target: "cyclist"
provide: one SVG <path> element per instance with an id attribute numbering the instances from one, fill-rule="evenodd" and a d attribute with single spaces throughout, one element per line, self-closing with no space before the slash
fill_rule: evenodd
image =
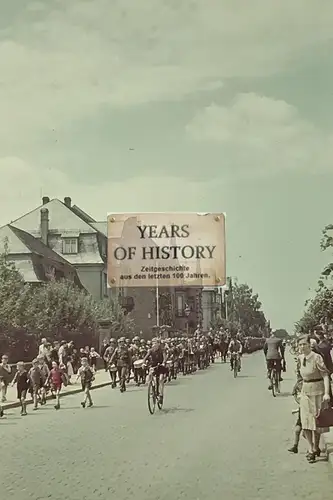
<path id="1" fill-rule="evenodd" d="M 165 377 L 169 371 L 166 366 L 167 356 L 167 352 L 162 344 L 160 338 L 155 338 L 157 339 L 153 339 L 153 345 L 148 351 L 146 355 L 143 360 L 143 367 L 149 358 L 150 362 L 150 368 L 154 369 L 154 373 L 159 379 L 159 394 L 160 404 L 163 404 L 164 389 L 164 385 Z M 152 376 L 150 372 L 148 382 L 149 382 Z"/>
<path id="2" fill-rule="evenodd" d="M 275 366 L 280 381 L 284 380 L 281 378 L 282 365 L 282 360 L 285 364 L 284 354 L 285 356 L 285 350 L 283 345 L 282 340 L 276 337 L 275 331 L 272 331 L 271 336 L 266 339 L 263 349 L 266 358 L 267 374 L 268 379 L 270 380 L 272 370 Z M 269 384 L 269 390 L 272 390 L 271 384 Z"/>
<path id="3" fill-rule="evenodd" d="M 230 355 L 230 361 L 231 371 L 233 371 L 234 367 L 234 362 L 237 355 L 239 358 L 239 372 L 241 368 L 241 356 L 243 351 L 243 347 L 241 342 L 240 340 L 240 336 L 238 333 L 235 338 L 233 336 L 229 344 L 228 351 L 228 355 Z"/>

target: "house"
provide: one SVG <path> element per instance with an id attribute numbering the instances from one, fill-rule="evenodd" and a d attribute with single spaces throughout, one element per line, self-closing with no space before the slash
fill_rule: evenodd
<path id="1" fill-rule="evenodd" d="M 202 326 L 204 330 L 208 330 L 214 324 L 217 319 L 222 317 L 222 293 L 218 287 L 204 287 L 202 291 L 202 315 L 203 317 L 202 322 Z"/>
<path id="2" fill-rule="evenodd" d="M 196 329 L 197 325 L 202 325 L 202 287 L 178 287 L 173 290 L 174 312 L 175 320 L 174 325 L 177 330 L 187 330 L 191 333 Z"/>
<path id="3" fill-rule="evenodd" d="M 73 282 L 78 286 L 83 288 L 75 269 L 69 262 L 48 247 L 41 241 L 35 238 L 30 234 L 9 224 L 0 228 L 0 252 L 7 252 L 9 260 L 14 263 L 16 267 L 21 273 L 26 283 L 37 284 L 49 281 L 52 279 L 59 279 L 64 278 Z M 41 218 L 45 215 L 42 211 Z"/>
<path id="4" fill-rule="evenodd" d="M 71 199 L 67 196 L 62 203 L 59 199 L 43 197 L 42 205 L 12 222 L 11 226 L 29 234 L 67 261 L 74 267 L 81 283 L 94 298 L 101 299 L 107 296 L 106 263 L 106 236 L 92 225 L 94 220 L 75 206 L 72 208 Z"/>

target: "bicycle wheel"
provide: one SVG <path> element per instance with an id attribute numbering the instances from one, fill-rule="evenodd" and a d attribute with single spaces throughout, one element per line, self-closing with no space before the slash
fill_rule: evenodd
<path id="1" fill-rule="evenodd" d="M 276 397 L 275 386 L 275 378 L 276 374 L 275 370 L 272 370 L 271 377 L 270 376 L 270 381 L 271 389 L 273 397 Z"/>
<path id="2" fill-rule="evenodd" d="M 300 394 L 302 387 L 303 383 L 302 380 L 300 380 L 296 382 L 293 389 L 292 394 L 297 405 L 299 405 L 300 401 Z"/>
<path id="3" fill-rule="evenodd" d="M 234 377 L 235 379 L 238 375 L 238 359 L 236 358 L 235 357 L 234 362 L 233 371 Z"/>
<path id="4" fill-rule="evenodd" d="M 148 388 L 148 407 L 150 414 L 154 414 L 156 406 L 156 392 L 154 379 L 153 379 L 149 381 Z"/>
<path id="5" fill-rule="evenodd" d="M 275 373 L 275 394 L 281 393 L 280 392 L 280 374 L 276 372 Z"/>
<path id="6" fill-rule="evenodd" d="M 163 407 L 163 401 L 162 403 L 160 399 L 159 386 L 159 380 L 157 380 L 156 393 L 156 395 L 157 405 L 160 411 Z"/>

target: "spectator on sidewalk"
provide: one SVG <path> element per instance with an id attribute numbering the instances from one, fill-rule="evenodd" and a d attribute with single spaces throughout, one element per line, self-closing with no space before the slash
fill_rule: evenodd
<path id="1" fill-rule="evenodd" d="M 6 402 L 7 398 L 6 400 L 8 386 L 10 382 L 11 372 L 11 368 L 8 362 L 8 356 L 3 354 L 2 359 L 0 365 L 0 373 L 1 395 L 1 402 Z"/>
<path id="2" fill-rule="evenodd" d="M 60 346 L 58 351 L 59 363 L 66 366 L 67 362 L 67 353 L 68 349 L 66 341 L 61 341 Z"/>
<path id="3" fill-rule="evenodd" d="M 332 346 L 330 342 L 325 336 L 324 332 L 321 330 L 317 330 L 316 332 L 317 342 L 316 349 L 315 353 L 316 352 L 322 356 L 326 367 L 331 374 L 333 373 L 333 363 L 331 355 Z"/>
<path id="4" fill-rule="evenodd" d="M 71 360 L 73 368 L 74 374 L 76 374 L 80 365 L 80 356 L 78 351 L 75 347 L 73 350 L 72 356 L 72 360 Z"/>
<path id="5" fill-rule="evenodd" d="M 51 363 L 54 361 L 57 363 L 59 363 L 59 353 L 60 343 L 57 341 L 55 341 L 52 346 L 50 355 Z"/>
<path id="6" fill-rule="evenodd" d="M 300 375 L 303 381 L 300 397 L 300 409 L 301 425 L 304 435 L 308 442 L 309 448 L 307 458 L 310 463 L 314 463 L 320 454 L 319 444 L 321 433 L 329 432 L 329 428 L 317 428 L 316 418 L 320 411 L 323 404 L 330 401 L 329 387 L 330 385 L 329 378 L 329 374 L 322 357 L 311 349 L 310 336 L 301 336 L 298 341 L 298 346 L 301 353 L 299 357 Z"/>
<path id="7" fill-rule="evenodd" d="M 45 356 L 47 351 L 48 351 L 48 342 L 46 338 L 42 338 L 41 341 L 41 343 L 39 347 L 38 355 L 41 356 Z"/>
<path id="8" fill-rule="evenodd" d="M 105 372 L 109 371 L 108 370 L 108 366 L 107 362 L 104 358 L 104 356 L 106 351 L 109 346 L 109 341 L 108 339 L 104 339 L 102 345 L 102 346 L 100 350 L 100 356 L 103 360 Z"/>
<path id="9" fill-rule="evenodd" d="M 92 369 L 94 373 L 96 372 L 97 362 L 98 359 L 100 359 L 100 355 L 99 354 L 95 349 L 96 348 L 92 347 L 90 349 L 90 362 Z"/>
<path id="10" fill-rule="evenodd" d="M 330 381 L 332 380 L 333 366 L 332 356 L 331 355 L 332 345 L 329 340 L 325 336 L 324 330 L 317 330 L 316 334 L 318 341 L 316 346 L 314 350 L 322 356 L 325 365 L 329 373 Z M 333 399 L 332 388 L 330 384 L 330 391 L 331 401 L 333 404 Z"/>

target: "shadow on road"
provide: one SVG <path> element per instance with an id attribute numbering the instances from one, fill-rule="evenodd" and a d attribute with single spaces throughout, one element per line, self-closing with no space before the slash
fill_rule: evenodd
<path id="1" fill-rule="evenodd" d="M 195 411 L 193 408 L 184 408 L 176 407 L 172 407 L 170 408 L 166 408 L 162 409 L 160 413 L 163 414 L 171 414 L 183 412 L 181 413 L 187 413 Z"/>
<path id="2" fill-rule="evenodd" d="M 79 410 L 83 411 L 85 410 L 89 411 L 93 411 L 96 409 L 101 409 L 110 408 L 110 406 L 104 405 L 93 405 L 91 408 L 87 407 L 84 410 L 82 407 L 78 406 L 72 406 L 70 407 L 66 406 L 60 407 L 62 408 L 58 411 L 69 410 Z"/>
<path id="3" fill-rule="evenodd" d="M 279 397 L 290 397 L 292 396 L 291 392 L 280 392 L 279 395 Z"/>

